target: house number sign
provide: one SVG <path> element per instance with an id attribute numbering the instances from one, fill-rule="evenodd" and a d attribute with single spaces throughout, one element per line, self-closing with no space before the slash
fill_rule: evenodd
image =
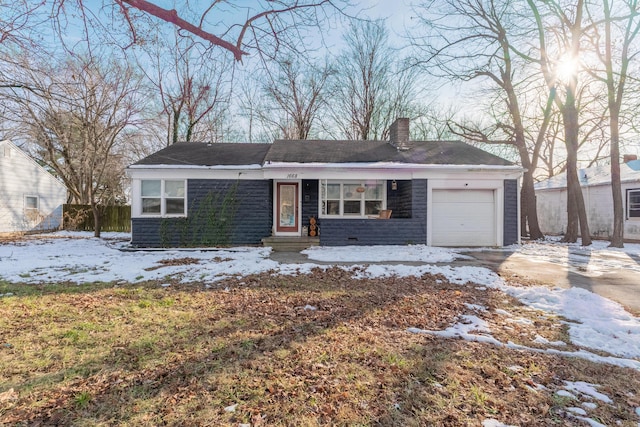
<path id="1" fill-rule="evenodd" d="M 290 179 L 297 179 L 298 175 L 297 173 L 291 173 L 287 175 L 287 178 Z"/>

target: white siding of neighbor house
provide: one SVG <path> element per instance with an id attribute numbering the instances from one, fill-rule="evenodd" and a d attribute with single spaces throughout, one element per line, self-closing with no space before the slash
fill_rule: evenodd
<path id="1" fill-rule="evenodd" d="M 593 237 L 606 239 L 610 237 L 613 231 L 613 205 L 611 189 L 610 185 L 582 186 L 590 231 Z M 565 189 L 540 189 L 536 191 L 538 215 L 541 229 L 545 234 L 562 234 L 566 231 L 567 219 L 567 193 Z M 633 218 L 627 219 L 625 214 L 624 225 L 625 229 L 624 234 L 626 239 L 640 240 L 640 218 Z M 624 208 L 626 214 L 626 189 L 640 189 L 640 182 L 622 183 L 622 193 Z"/>
<path id="2" fill-rule="evenodd" d="M 56 178 L 38 164 L 10 141 L 0 141 L 0 233 L 25 232 L 56 229 L 62 226 L 62 205 L 66 202 L 67 192 L 66 187 Z M 28 211 L 25 206 L 27 196 L 38 197 L 38 209 L 34 211 Z"/>

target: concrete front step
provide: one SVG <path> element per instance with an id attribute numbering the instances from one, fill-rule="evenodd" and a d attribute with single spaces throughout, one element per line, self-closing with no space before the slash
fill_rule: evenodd
<path id="1" fill-rule="evenodd" d="M 319 246 L 319 237 L 301 236 L 272 236 L 261 239 L 263 246 L 271 246 L 273 251 L 300 251 L 308 248 L 312 246 Z"/>

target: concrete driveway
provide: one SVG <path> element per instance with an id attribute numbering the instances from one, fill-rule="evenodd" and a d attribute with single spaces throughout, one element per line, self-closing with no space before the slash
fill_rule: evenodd
<path id="1" fill-rule="evenodd" d="M 517 276 L 524 281 L 554 286 L 562 288 L 579 287 L 620 303 L 627 311 L 635 316 L 640 316 L 640 256 L 630 256 L 634 268 L 621 268 L 620 263 L 602 254 L 593 255 L 577 250 L 565 258 L 551 259 L 533 255 L 527 255 L 505 249 L 488 249 L 460 253 L 466 255 L 466 259 L 458 259 L 445 265 L 460 266 L 468 265 L 487 268 L 506 278 Z M 282 263 L 305 263 L 345 265 L 354 264 L 343 262 L 324 262 L 309 260 L 307 256 L 297 252 L 272 252 L 270 258 Z M 360 262 L 357 264 L 403 264 L 416 265 L 425 263 L 397 261 L 393 262 Z"/>
<path id="2" fill-rule="evenodd" d="M 562 288 L 579 287 L 622 304 L 633 316 L 640 316 L 640 274 L 636 269 L 615 267 L 610 269 L 606 268 L 607 260 L 605 255 L 596 255 L 597 259 L 590 257 L 578 257 L 556 262 L 535 257 L 528 257 L 519 253 L 504 251 L 487 250 L 463 253 L 472 258 L 468 260 L 456 260 L 453 264 L 464 265 L 474 265 L 486 267 L 505 277 L 516 276 L 529 281 L 556 286 Z M 588 267 L 593 262 L 605 267 L 593 271 Z M 632 258 L 640 267 L 640 256 Z"/>

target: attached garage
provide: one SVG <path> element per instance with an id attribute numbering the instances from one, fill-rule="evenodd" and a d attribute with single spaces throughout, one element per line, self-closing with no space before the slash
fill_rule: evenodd
<path id="1" fill-rule="evenodd" d="M 496 228 L 497 220 L 496 197 L 496 190 L 486 190 L 434 189 L 432 193 L 431 210 L 431 245 L 436 246 L 498 246 Z"/>

